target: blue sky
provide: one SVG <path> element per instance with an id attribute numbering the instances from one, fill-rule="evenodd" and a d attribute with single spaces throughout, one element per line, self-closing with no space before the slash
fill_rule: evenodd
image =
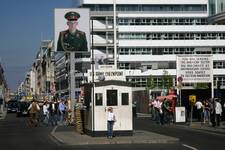
<path id="1" fill-rule="evenodd" d="M 26 72 L 30 69 L 35 57 L 40 46 L 41 39 L 54 39 L 54 8 L 72 8 L 76 7 L 76 0 L 0 0 L 0 60 L 3 66 L 7 80 L 8 85 L 10 89 L 15 90 L 22 81 L 24 80 Z"/>

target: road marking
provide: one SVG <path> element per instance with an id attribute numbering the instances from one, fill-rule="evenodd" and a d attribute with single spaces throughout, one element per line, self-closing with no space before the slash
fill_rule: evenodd
<path id="1" fill-rule="evenodd" d="M 189 148 L 193 150 L 199 150 L 197 148 L 190 146 L 186 144 L 182 144 L 183 146 Z"/>
<path id="2" fill-rule="evenodd" d="M 55 135 L 55 132 L 58 127 L 59 126 L 55 126 L 51 132 L 49 136 L 52 140 L 53 139 L 54 142 L 58 144 L 57 145 L 63 144 L 65 142 L 59 138 Z"/>

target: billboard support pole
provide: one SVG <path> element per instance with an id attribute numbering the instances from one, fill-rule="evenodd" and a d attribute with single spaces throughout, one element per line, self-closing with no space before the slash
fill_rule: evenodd
<path id="1" fill-rule="evenodd" d="M 72 119 L 71 121 L 73 122 L 75 118 L 74 117 L 74 111 L 76 103 L 75 94 L 75 52 L 71 52 L 69 53 L 70 55 L 70 94 L 71 106 L 72 112 L 71 119 Z"/>

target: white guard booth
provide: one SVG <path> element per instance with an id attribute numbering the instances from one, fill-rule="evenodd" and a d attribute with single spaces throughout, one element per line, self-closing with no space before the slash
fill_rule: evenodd
<path id="1" fill-rule="evenodd" d="M 93 136 L 106 136 L 107 130 L 107 109 L 112 106 L 115 116 L 116 120 L 113 127 L 113 131 L 116 136 L 131 135 L 133 134 L 133 127 L 132 104 L 132 86 L 129 82 L 114 80 L 109 80 L 107 81 L 102 81 L 93 83 L 84 84 L 84 103 L 86 107 L 84 119 L 84 129 L 86 134 Z M 94 90 L 94 95 L 93 93 Z"/>

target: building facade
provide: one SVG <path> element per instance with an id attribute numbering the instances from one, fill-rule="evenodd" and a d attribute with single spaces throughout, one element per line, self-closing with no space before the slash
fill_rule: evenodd
<path id="1" fill-rule="evenodd" d="M 209 24 L 211 24 L 224 25 L 225 23 L 225 0 L 209 0 L 209 15 L 210 15 L 208 19 Z"/>
<path id="2" fill-rule="evenodd" d="M 5 77 L 4 70 L 0 62 L 0 98 L 5 99 L 7 91 L 7 87 L 8 89 L 6 79 Z"/>
<path id="3" fill-rule="evenodd" d="M 35 61 L 33 64 L 32 69 L 32 74 L 35 78 L 35 79 L 32 83 L 36 84 L 35 85 L 34 89 L 32 90 L 35 94 L 37 96 L 44 97 L 42 96 L 50 95 L 52 91 L 55 80 L 54 77 L 55 76 L 54 73 L 55 63 L 54 56 L 55 54 L 53 50 L 52 43 L 54 41 L 48 40 L 43 40 L 42 42 L 41 40 L 41 45 L 40 49 L 37 54 Z"/>
<path id="4" fill-rule="evenodd" d="M 93 35 L 94 39 L 93 46 L 95 54 L 103 56 L 106 64 L 113 64 L 113 59 L 116 58 L 117 64 L 117 69 L 125 69 L 126 80 L 129 82 L 135 82 L 137 87 L 143 90 L 146 86 L 148 75 L 152 75 L 156 86 L 155 90 L 160 87 L 162 80 L 162 75 L 165 70 L 174 78 L 174 88 L 176 85 L 176 56 L 183 54 L 213 54 L 213 67 L 214 81 L 220 82 L 222 89 L 225 85 L 225 63 L 224 59 L 225 49 L 225 25 L 212 25 L 208 24 L 208 18 L 210 14 L 209 10 L 210 2 L 207 0 L 134 0 L 127 1 L 121 0 L 116 0 L 116 28 L 117 38 L 116 42 L 117 46 L 117 56 L 114 56 L 113 8 L 113 0 L 104 2 L 100 0 L 82 0 L 79 7 L 86 8 L 90 8 L 91 14 L 93 21 Z M 185 84 L 183 88 L 193 88 L 194 84 Z"/>
<path id="5" fill-rule="evenodd" d="M 80 8 L 89 8 L 91 17 L 90 23 L 93 23 L 91 45 L 94 52 L 95 70 L 97 70 L 99 65 L 115 65 L 114 62 L 116 62 L 117 69 L 124 70 L 127 82 L 134 82 L 137 90 L 145 90 L 149 76 L 153 78 L 155 88 L 152 90 L 161 91 L 162 80 L 164 72 L 166 72 L 173 77 L 173 85 L 176 89 L 176 59 L 177 55 L 199 54 L 211 54 L 213 57 L 213 64 L 214 86 L 219 82 L 223 90 L 225 86 L 225 26 L 221 23 L 211 23 L 210 18 L 217 13 L 223 12 L 223 0 L 214 1 L 210 0 L 132 0 L 128 1 L 120 0 L 112 0 L 108 1 L 96 0 L 80 0 Z M 69 95 L 70 81 L 70 61 L 68 55 L 60 54 L 56 54 L 56 87 L 58 95 Z M 84 56 L 76 56 L 75 61 L 75 83 L 76 91 L 79 91 L 79 85 L 85 82 L 92 82 L 87 78 L 91 75 L 87 72 L 91 70 L 91 54 Z M 183 89 L 193 89 L 195 84 L 187 83 L 183 85 Z M 114 6 L 116 6 L 116 27 L 114 31 Z M 216 6 L 221 8 L 219 9 L 213 8 Z M 116 38 L 113 37 L 116 32 Z M 114 51 L 116 46 L 116 54 Z"/>

